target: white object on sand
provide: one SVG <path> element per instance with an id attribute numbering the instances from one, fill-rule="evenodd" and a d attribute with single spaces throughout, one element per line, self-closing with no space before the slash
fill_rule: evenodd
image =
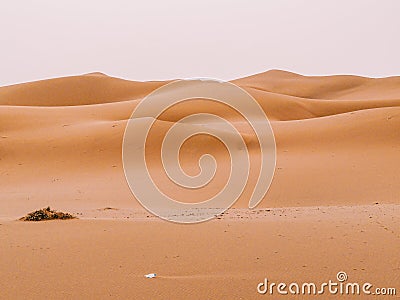
<path id="1" fill-rule="evenodd" d="M 155 278 L 156 277 L 156 273 L 151 273 L 143 276 L 147 277 L 145 278 Z"/>

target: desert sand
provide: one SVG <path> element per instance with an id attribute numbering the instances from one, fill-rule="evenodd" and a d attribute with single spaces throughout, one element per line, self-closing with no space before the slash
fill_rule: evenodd
<path id="1" fill-rule="evenodd" d="M 397 296 L 386 296 L 392 300 L 400 295 L 400 193 L 400 77 L 372 78 L 345 75 L 316 77 L 308 77 L 284 71 L 274 70 L 232 81 L 252 95 L 259 103 L 271 122 L 277 146 L 277 162 L 274 179 L 268 193 L 255 210 L 248 210 L 247 205 L 254 178 L 250 176 L 249 185 L 232 209 L 219 218 L 205 223 L 188 225 L 174 224 L 161 220 L 147 212 L 132 195 L 124 176 L 121 152 L 125 126 L 135 107 L 147 94 L 168 82 L 134 82 L 96 73 L 0 87 L 0 299 L 70 298 L 169 299 L 232 299 L 275 298 L 279 295 L 258 295 L 256 285 L 266 277 L 277 282 L 320 282 L 336 278 L 336 272 L 345 271 L 351 281 L 370 282 L 376 286 L 397 288 Z M 195 111 L 207 108 L 206 103 L 199 99 L 197 106 L 178 106 L 163 114 L 158 121 L 150 155 L 154 162 L 154 176 L 162 185 L 164 191 L 178 195 L 182 201 L 196 201 L 213 193 L 206 190 L 192 192 L 188 200 L 174 187 L 169 186 L 157 160 L 161 136 L 166 126 Z M 213 153 L 217 158 L 225 155 L 224 149 L 213 139 L 202 137 L 189 142 L 181 156 L 189 174 L 199 172 L 196 158 L 205 153 Z M 80 219 L 31 223 L 16 220 L 29 212 L 47 206 L 73 214 Z M 233 122 L 237 121 L 231 112 L 218 108 L 220 114 Z M 156 279 L 147 279 L 142 275 L 154 272 L 158 275 Z M 246 142 L 252 152 L 254 144 L 249 137 Z M 323 295 L 315 298 L 331 299 L 339 296 Z M 216 174 L 224 179 L 224 171 Z"/>

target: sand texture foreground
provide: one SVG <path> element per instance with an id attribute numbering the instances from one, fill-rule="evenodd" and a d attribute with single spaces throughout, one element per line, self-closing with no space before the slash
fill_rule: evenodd
<path id="1" fill-rule="evenodd" d="M 255 174 L 250 174 L 249 185 L 231 210 L 220 219 L 196 225 L 178 225 L 159 220 L 143 209 L 130 192 L 123 172 L 121 151 L 125 127 L 136 105 L 149 93 L 168 82 L 134 82 L 111 77 L 98 73 L 0 87 L 0 299 L 78 298 L 191 299 L 248 299 L 271 296 L 257 294 L 257 284 L 266 277 L 276 282 L 311 281 L 319 282 L 335 278 L 338 271 L 345 271 L 352 281 L 369 282 L 382 287 L 395 287 L 400 295 L 400 223 L 400 77 L 374 79 L 354 76 L 308 77 L 276 70 L 232 81 L 256 98 L 270 120 L 278 149 L 275 176 L 268 193 L 255 211 L 247 210 L 248 199 L 255 181 Z M 167 181 L 158 157 L 161 143 L 159 138 L 175 122 L 185 116 L 209 108 L 206 101 L 198 100 L 197 105 L 177 106 L 162 114 L 156 124 L 149 154 L 152 174 L 164 191 L 185 201 L 198 201 L 213 194 L 206 188 L 184 197 L 181 191 Z M 190 140 L 182 150 L 182 164 L 191 176 L 199 171 L 197 160 L 204 153 L 213 153 L 223 170 L 227 168 L 224 148 L 212 138 L 202 137 Z M 29 223 L 16 220 L 30 212 L 47 206 L 76 215 L 78 220 L 52 221 Z M 242 129 L 250 155 L 256 152 L 253 139 L 233 113 L 216 106 L 216 112 Z M 213 191 L 222 186 L 225 178 L 222 170 L 213 184 Z M 159 275 L 157 279 L 147 279 L 142 276 L 153 271 Z"/>

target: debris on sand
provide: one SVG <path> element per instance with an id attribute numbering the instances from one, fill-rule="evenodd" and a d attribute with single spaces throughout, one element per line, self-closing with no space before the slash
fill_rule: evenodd
<path id="1" fill-rule="evenodd" d="M 23 217 L 19 220 L 26 221 L 37 221 L 56 220 L 62 220 L 73 219 L 77 218 L 68 213 L 58 212 L 50 209 L 50 207 L 49 207 L 39 210 L 35 211 L 28 214 L 24 217 Z"/>
<path id="2" fill-rule="evenodd" d="M 114 210 L 118 210 L 118 208 L 110 207 L 106 207 L 104 208 L 100 208 L 97 210 L 101 211 Z"/>

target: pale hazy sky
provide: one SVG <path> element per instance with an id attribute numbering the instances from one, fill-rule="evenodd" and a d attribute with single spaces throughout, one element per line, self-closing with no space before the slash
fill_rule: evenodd
<path id="1" fill-rule="evenodd" d="M 109 0 L 43 0 L 31 1 L 5 0 L 0 3 L 0 85 L 99 71 L 113 76 L 136 80 L 153 80 L 194 77 L 209 77 L 223 79 L 231 79 L 272 69 L 283 69 L 308 75 L 331 74 L 354 74 L 379 77 L 400 74 L 400 1 L 396 0 L 257 0 L 247 1 L 209 0 L 195 1 L 173 0 L 159 1 Z"/>

